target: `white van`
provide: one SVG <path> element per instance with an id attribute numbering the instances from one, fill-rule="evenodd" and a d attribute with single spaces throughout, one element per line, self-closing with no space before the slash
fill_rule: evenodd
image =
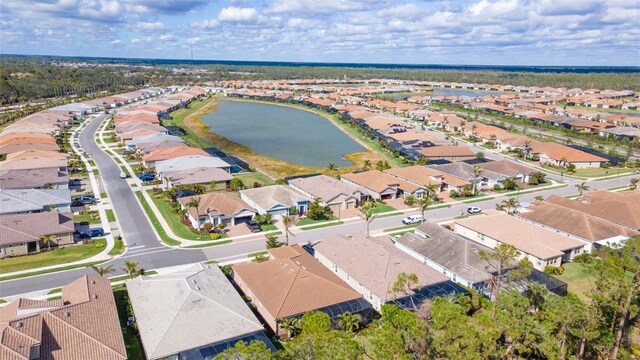
<path id="1" fill-rule="evenodd" d="M 402 219 L 402 223 L 406 225 L 418 223 L 421 223 L 422 221 L 422 216 L 420 215 L 412 215 Z"/>

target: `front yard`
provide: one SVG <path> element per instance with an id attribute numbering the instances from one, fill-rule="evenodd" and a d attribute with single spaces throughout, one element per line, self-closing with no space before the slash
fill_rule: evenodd
<path id="1" fill-rule="evenodd" d="M 62 264 L 74 262 L 86 259 L 98 254 L 106 247 L 106 240 L 97 240 L 92 244 L 88 244 L 74 245 L 60 248 L 35 254 L 22 256 L 0 260 L 0 274 L 26 270 L 42 267 Z"/>

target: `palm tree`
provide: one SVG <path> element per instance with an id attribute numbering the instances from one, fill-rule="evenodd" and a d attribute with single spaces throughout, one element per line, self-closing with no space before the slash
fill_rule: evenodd
<path id="1" fill-rule="evenodd" d="M 351 332 L 355 332 L 359 327 L 360 317 L 347 311 L 337 316 L 339 319 L 338 324 L 343 330 Z"/>
<path id="2" fill-rule="evenodd" d="M 516 198 L 512 197 L 507 200 L 503 200 L 500 205 L 502 210 L 507 212 L 509 214 L 513 214 L 518 212 L 517 208 L 521 205 L 520 204 Z"/>
<path id="3" fill-rule="evenodd" d="M 114 272 L 113 265 L 110 265 L 105 267 L 101 267 L 97 266 L 94 264 L 93 264 L 89 266 L 101 277 L 103 277 L 108 274 Z"/>
<path id="4" fill-rule="evenodd" d="M 336 171 L 337 169 L 337 165 L 334 163 L 329 163 L 328 165 L 328 169 L 331 171 Z"/>
<path id="5" fill-rule="evenodd" d="M 474 179 L 472 191 L 472 195 L 476 195 L 476 187 L 477 179 L 484 171 L 484 169 L 476 165 L 476 166 L 473 167 L 473 179 Z"/>
<path id="6" fill-rule="evenodd" d="M 56 235 L 52 235 L 46 236 L 48 235 L 42 235 L 41 238 L 41 242 L 42 240 L 43 244 L 47 245 L 48 250 L 50 251 L 51 249 L 51 242 L 57 239 L 57 237 Z"/>
<path id="7" fill-rule="evenodd" d="M 140 270 L 138 267 L 139 263 L 134 261 L 125 261 L 125 266 L 123 269 L 129 276 L 132 279 L 136 276 L 140 274 Z"/>
<path id="8" fill-rule="evenodd" d="M 585 182 L 581 182 L 583 183 L 577 184 L 575 186 L 579 192 L 579 196 L 581 199 L 584 191 L 588 191 L 590 188 Z"/>
<path id="9" fill-rule="evenodd" d="M 416 201 L 420 209 L 421 213 L 422 221 L 426 221 L 424 215 L 429 206 L 433 203 L 433 199 L 428 196 L 424 196 Z"/>
<path id="10" fill-rule="evenodd" d="M 360 215 L 366 223 L 366 235 L 369 236 L 369 227 L 370 223 L 374 220 L 375 216 L 374 212 L 373 214 L 373 209 L 375 208 L 375 204 L 374 203 L 370 201 L 366 201 L 366 202 L 361 203 L 359 208 L 360 212 Z"/>
<path id="11" fill-rule="evenodd" d="M 526 159 L 528 158 L 530 154 L 529 155 L 531 148 L 531 142 L 530 140 L 526 140 L 524 144 L 524 158 Z"/>
<path id="12" fill-rule="evenodd" d="M 540 195 L 539 195 L 535 197 L 535 200 L 538 201 L 542 201 L 544 200 L 544 196 Z"/>
<path id="13" fill-rule="evenodd" d="M 292 338 L 299 329 L 300 331 L 299 325 L 300 327 L 300 323 L 299 319 L 295 318 L 288 318 L 280 321 L 280 327 L 287 333 L 287 337 Z"/>
<path id="14" fill-rule="evenodd" d="M 196 215 L 195 217 L 198 231 L 200 228 L 200 222 L 199 218 L 200 218 L 199 210 L 200 202 L 200 198 L 198 197 L 193 197 L 186 205 L 187 207 L 196 209 Z"/>
<path id="15" fill-rule="evenodd" d="M 425 185 L 425 189 L 426 189 L 429 196 L 435 200 L 437 200 L 437 192 L 439 188 L 440 185 L 436 183 L 431 183 L 427 185 Z"/>
<path id="16" fill-rule="evenodd" d="M 282 216 L 282 223 L 284 227 L 284 232 L 286 241 L 286 245 L 289 246 L 289 234 L 291 233 L 292 236 L 296 236 L 290 231 L 290 227 L 292 227 L 295 223 L 297 219 L 298 218 L 294 215 L 286 215 Z"/>

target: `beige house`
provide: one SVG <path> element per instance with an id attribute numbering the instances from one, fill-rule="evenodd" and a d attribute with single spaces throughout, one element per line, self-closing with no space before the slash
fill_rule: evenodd
<path id="1" fill-rule="evenodd" d="M 426 166 L 415 165 L 410 167 L 400 168 L 393 168 L 384 170 L 384 172 L 398 178 L 415 184 L 425 186 L 437 184 L 439 192 L 448 192 L 454 190 L 460 192 L 465 185 L 470 185 L 469 182 L 461 178 L 456 177 L 446 173 Z"/>
<path id="2" fill-rule="evenodd" d="M 404 197 L 411 195 L 417 198 L 422 198 L 426 193 L 424 186 L 400 179 L 387 173 L 376 170 L 370 170 L 362 172 L 346 174 L 341 177 L 341 181 L 350 185 L 360 187 L 365 189 L 367 193 L 365 195 L 369 196 L 374 199 L 392 199 Z"/>
<path id="3" fill-rule="evenodd" d="M 358 205 L 366 191 L 360 187 L 345 183 L 335 178 L 324 175 L 319 175 L 315 176 L 296 178 L 288 181 L 290 187 L 298 191 L 311 198 L 319 198 L 323 204 L 330 207 L 334 214 L 339 214 L 340 210 L 354 208 Z"/>
<path id="4" fill-rule="evenodd" d="M 544 271 L 545 266 L 559 267 L 563 262 L 570 261 L 577 255 L 587 252 L 589 248 L 586 243 L 570 235 L 557 232 L 541 226 L 532 222 L 506 214 L 502 213 L 493 215 L 483 215 L 454 221 L 454 232 L 492 249 L 502 244 L 513 245 L 520 253 L 520 259 L 526 258 L 530 260 L 536 270 Z"/>
<path id="5" fill-rule="evenodd" d="M 0 258 L 4 258 L 8 256 L 19 256 L 39 252 L 42 248 L 62 246 L 72 244 L 74 240 L 73 237 L 74 228 L 73 215 L 70 213 L 61 213 L 53 211 L 49 212 L 3 215 L 0 216 Z M 47 238 L 52 244 L 44 244 L 43 237 Z"/>
<path id="6" fill-rule="evenodd" d="M 236 193 L 215 192 L 205 194 L 187 197 L 183 197 L 178 199 L 182 209 L 187 210 L 186 215 L 193 228 L 199 228 L 206 223 L 210 223 L 214 226 L 221 224 L 234 226 L 235 225 L 245 223 L 251 220 L 256 213 L 254 209 L 240 198 Z M 197 199 L 201 202 L 197 208 L 188 206 L 189 202 L 193 199 Z"/>

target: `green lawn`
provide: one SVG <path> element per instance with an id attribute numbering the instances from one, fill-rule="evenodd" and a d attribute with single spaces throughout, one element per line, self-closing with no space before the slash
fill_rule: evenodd
<path id="1" fill-rule="evenodd" d="M 123 253 L 124 251 L 124 241 L 122 240 L 115 239 L 115 243 L 114 248 L 107 254 L 110 255 L 118 255 Z"/>
<path id="2" fill-rule="evenodd" d="M 88 213 L 89 214 L 79 215 L 74 215 L 74 222 L 78 223 L 81 222 L 87 222 L 90 224 L 100 224 L 101 222 L 99 215 L 97 210 L 93 210 Z"/>
<path id="3" fill-rule="evenodd" d="M 274 183 L 276 182 L 264 174 L 259 172 L 244 172 L 246 173 L 235 174 L 234 177 L 239 178 L 244 183 L 246 187 L 250 188 L 253 187 L 254 182 L 258 182 L 264 186 L 276 184 Z"/>
<path id="4" fill-rule="evenodd" d="M 307 218 L 301 219 L 296 223 L 296 226 L 301 226 L 313 224 L 318 224 L 333 220 L 337 220 L 337 217 L 333 216 L 329 219 L 315 220 Z"/>
<path id="5" fill-rule="evenodd" d="M 320 223 L 316 225 L 306 227 L 301 229 L 301 230 L 306 231 L 321 228 L 339 225 L 341 225 L 345 223 L 341 221 L 337 222 L 327 223 Z"/>
<path id="6" fill-rule="evenodd" d="M 275 225 L 271 224 L 267 225 L 260 225 L 261 231 L 270 231 L 277 230 L 277 227 Z"/>
<path id="7" fill-rule="evenodd" d="M 630 168 L 612 168 L 608 169 L 600 168 L 587 168 L 583 169 L 576 169 L 573 175 L 575 176 L 590 177 L 595 177 L 612 176 L 620 174 L 622 177 L 622 175 L 634 173 L 637 170 Z"/>
<path id="8" fill-rule="evenodd" d="M 179 241 L 175 240 L 167 235 L 163 228 L 160 224 L 158 220 L 140 191 L 136 191 L 135 193 L 143 207 L 156 231 L 164 243 L 171 246 L 178 245 L 182 244 Z"/>
<path id="9" fill-rule="evenodd" d="M 101 198 L 108 198 L 107 193 L 105 192 L 101 192 L 100 195 Z"/>
<path id="10" fill-rule="evenodd" d="M 408 230 L 416 228 L 422 224 L 419 223 L 415 223 L 417 224 L 410 224 L 408 225 L 395 227 L 384 229 L 383 232 L 395 232 L 404 230 Z"/>
<path id="11" fill-rule="evenodd" d="M 185 248 L 200 248 L 216 246 L 221 245 L 228 244 L 234 242 L 231 240 L 225 240 L 223 241 L 219 241 L 210 243 L 206 243 L 195 245 L 188 246 Z"/>
<path id="12" fill-rule="evenodd" d="M 75 269 L 88 267 L 92 265 L 97 265 L 102 263 L 107 260 L 102 260 L 104 261 L 99 261 L 77 265 L 73 265 L 65 266 L 53 269 L 29 272 L 10 276 L 0 277 L 0 281 L 5 281 L 40 275 L 58 272 Z"/>
<path id="13" fill-rule="evenodd" d="M 113 288 L 114 295 L 122 332 L 127 352 L 127 356 L 129 360 L 143 360 L 144 358 L 141 342 L 140 340 L 131 327 L 127 326 L 127 320 L 129 316 L 127 312 L 127 298 L 128 294 L 124 285 L 118 285 Z"/>
<path id="14" fill-rule="evenodd" d="M 259 256 L 264 256 L 268 255 L 268 251 L 261 251 L 259 252 L 251 253 L 246 256 L 250 258 L 254 257 Z"/>
<path id="15" fill-rule="evenodd" d="M 193 147 L 204 148 L 211 146 L 211 143 L 206 139 L 201 138 L 187 128 L 184 123 L 184 119 L 200 109 L 212 100 L 208 98 L 203 98 L 198 100 L 197 100 L 190 103 L 187 108 L 183 108 L 173 112 L 170 115 L 170 119 L 161 121 L 163 126 L 172 125 L 179 126 L 185 131 L 185 135 L 181 136 L 185 141 L 186 144 Z"/>
<path id="16" fill-rule="evenodd" d="M 56 288 L 51 290 L 46 294 L 49 295 L 60 293 L 62 292 L 62 288 Z"/>
<path id="17" fill-rule="evenodd" d="M 386 205 L 378 204 L 372 209 L 372 213 L 374 214 L 378 214 L 387 212 L 391 212 L 397 209 L 389 205 Z"/>
<path id="18" fill-rule="evenodd" d="M 173 210 L 173 208 L 162 198 L 156 198 L 153 194 L 149 194 L 152 198 L 154 203 L 159 210 L 163 217 L 171 228 L 174 234 L 182 238 L 193 240 L 211 240 L 211 237 L 208 235 L 199 235 L 192 232 L 190 228 L 181 221 L 181 216 Z"/>
<path id="19" fill-rule="evenodd" d="M 112 222 L 116 221 L 114 213 L 112 209 L 105 209 L 106 214 L 108 222 Z"/>
<path id="20" fill-rule="evenodd" d="M 592 276 L 589 274 L 584 266 L 578 263 L 566 263 L 562 265 L 565 269 L 563 275 L 552 275 L 555 277 L 567 283 L 568 285 L 568 290 L 576 294 L 581 299 L 588 302 L 589 298 L 588 293 L 591 289 L 591 284 Z"/>
<path id="21" fill-rule="evenodd" d="M 106 244 L 106 240 L 96 240 L 94 244 L 87 244 L 68 246 L 36 254 L 21 256 L 0 260 L 0 274 L 26 270 L 42 267 L 63 264 L 83 260 L 100 253 L 104 248 Z"/>

